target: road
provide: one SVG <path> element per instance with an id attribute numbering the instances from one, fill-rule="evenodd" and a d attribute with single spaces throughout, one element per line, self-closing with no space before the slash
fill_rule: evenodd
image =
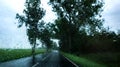
<path id="1" fill-rule="evenodd" d="M 36 55 L 34 62 L 32 58 L 33 57 L 28 57 L 19 59 L 6 62 L 0 63 L 0 67 L 77 67 L 70 62 L 64 57 L 58 52 L 60 51 L 54 50 L 50 53 L 48 54 L 42 54 Z"/>

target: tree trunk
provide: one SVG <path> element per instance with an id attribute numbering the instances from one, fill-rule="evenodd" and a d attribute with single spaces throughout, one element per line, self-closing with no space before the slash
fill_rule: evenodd
<path id="1" fill-rule="evenodd" d="M 35 43 L 32 47 L 32 55 L 35 55 L 35 45 L 36 45 Z"/>
<path id="2" fill-rule="evenodd" d="M 33 44 L 32 49 L 32 61 L 34 65 L 35 62 L 35 50 L 36 44 L 37 43 Z"/>
<path id="3" fill-rule="evenodd" d="M 68 52 L 71 53 L 71 36 L 69 36 L 69 47 Z"/>

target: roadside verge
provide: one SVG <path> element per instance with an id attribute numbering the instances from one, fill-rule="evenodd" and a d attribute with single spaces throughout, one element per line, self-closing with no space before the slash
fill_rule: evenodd
<path id="1" fill-rule="evenodd" d="M 87 59 L 81 57 L 78 57 L 79 56 L 73 55 L 74 54 L 64 53 L 64 52 L 61 52 L 62 55 L 64 55 L 64 57 L 65 57 L 70 60 L 69 61 L 70 61 L 77 66 L 76 67 L 78 66 L 78 67 L 81 66 L 81 67 L 107 67 L 105 65 L 102 65 L 102 64 L 98 64 L 99 63 L 94 62 Z M 78 66 L 78 65 L 80 65 Z"/>

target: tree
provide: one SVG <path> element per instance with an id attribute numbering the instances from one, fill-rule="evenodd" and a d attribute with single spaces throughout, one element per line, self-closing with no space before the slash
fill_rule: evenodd
<path id="1" fill-rule="evenodd" d="M 51 36 L 52 36 L 52 32 L 51 25 L 52 23 L 45 24 L 43 21 L 44 25 L 43 23 L 44 27 L 43 25 L 42 29 L 40 33 L 42 33 L 38 35 L 40 36 L 38 37 L 45 46 L 47 47 L 47 52 L 49 48 L 50 49 L 52 45 Z"/>
<path id="2" fill-rule="evenodd" d="M 62 43 L 66 42 L 67 45 L 69 49 L 67 50 L 70 52 L 72 51 L 72 47 L 75 42 L 77 45 L 77 42 L 80 43 L 80 41 L 78 37 L 83 35 L 78 34 L 81 32 L 79 31 L 85 29 L 83 30 L 88 31 L 84 34 L 88 33 L 89 35 L 95 35 L 94 33 L 96 32 L 94 31 L 100 30 L 100 29 L 102 26 L 103 19 L 102 21 L 101 17 L 100 12 L 101 14 L 102 9 L 101 9 L 103 5 L 103 1 L 97 0 L 50 0 L 50 3 L 53 7 L 53 11 L 57 12 L 58 17 L 58 21 L 59 19 L 62 20 L 64 19 L 66 21 L 59 21 L 59 24 L 61 24 L 61 27 L 58 26 L 60 25 L 56 25 L 58 30 L 60 31 L 61 30 L 63 31 L 64 30 L 64 31 L 67 30 L 67 32 L 62 32 L 62 34 L 58 34 L 62 36 L 64 34 L 68 34 L 64 36 L 66 37 L 62 37 L 64 38 L 59 40 L 61 40 L 61 43 Z M 61 28 L 65 26 L 63 25 L 66 24 L 65 27 L 65 29 L 63 29 L 63 30 L 59 28 Z M 60 45 L 63 46 L 67 46 L 62 44 Z M 77 37 L 79 41 L 76 41 Z M 67 38 L 67 41 L 66 40 L 65 38 Z"/>
<path id="3" fill-rule="evenodd" d="M 40 24 L 39 20 L 42 19 L 42 18 L 45 14 L 45 10 L 44 12 L 43 8 L 40 7 L 40 0 L 26 0 L 25 5 L 26 9 L 23 10 L 24 15 L 22 15 L 16 14 L 16 20 L 17 18 L 19 22 L 19 26 L 17 27 L 21 27 L 24 23 L 25 24 L 27 32 L 28 39 L 32 47 L 32 55 L 34 56 L 35 53 L 36 41 L 38 38 L 38 34 L 41 34 L 39 33 L 39 29 L 40 25 L 38 28 L 39 22 Z"/>

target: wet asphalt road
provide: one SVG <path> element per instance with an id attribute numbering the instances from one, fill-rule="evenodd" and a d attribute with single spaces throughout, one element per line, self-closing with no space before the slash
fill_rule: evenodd
<path id="1" fill-rule="evenodd" d="M 6 62 L 2 63 L 0 63 L 0 67 L 77 67 L 75 66 L 64 57 L 60 54 L 59 53 L 57 50 L 53 50 L 52 52 L 48 54 L 45 54 L 41 55 L 43 54 L 36 55 L 34 62 L 32 58 L 33 57 L 28 57 L 19 59 Z"/>

